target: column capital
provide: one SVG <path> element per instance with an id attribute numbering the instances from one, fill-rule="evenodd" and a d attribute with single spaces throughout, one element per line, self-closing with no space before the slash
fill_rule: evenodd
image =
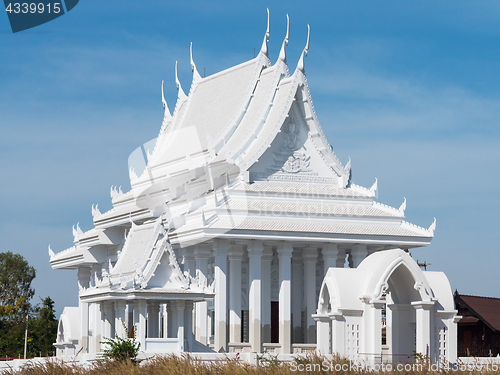
<path id="1" fill-rule="evenodd" d="M 194 249 L 194 253 L 195 259 L 209 259 L 212 252 L 212 249 L 209 244 L 197 244 Z"/>
<path id="2" fill-rule="evenodd" d="M 262 259 L 266 261 L 271 261 L 273 257 L 273 253 L 272 246 L 264 246 L 263 248 Z"/>
<path id="3" fill-rule="evenodd" d="M 343 250 L 339 249 L 338 244 L 334 243 L 328 243 L 323 245 L 321 251 L 324 258 L 336 258 L 339 252 L 344 251 L 345 254 L 345 250 Z"/>
<path id="4" fill-rule="evenodd" d="M 252 240 L 247 244 L 247 249 L 249 257 L 260 256 L 262 256 L 264 250 L 263 241 Z"/>
<path id="5" fill-rule="evenodd" d="M 315 263 L 317 259 L 318 255 L 318 253 L 317 248 L 313 247 L 307 247 L 303 249 L 302 254 L 302 258 L 304 262 L 310 262 Z"/>
<path id="6" fill-rule="evenodd" d="M 432 308 L 434 306 L 435 302 L 436 301 L 414 301 L 416 302 L 411 302 L 411 304 L 415 309 L 419 309 L 428 310 Z"/>
<path id="7" fill-rule="evenodd" d="M 242 245 L 231 245 L 228 252 L 228 256 L 229 260 L 242 260 L 244 254 L 244 250 Z"/>
<path id="8" fill-rule="evenodd" d="M 283 241 L 278 245 L 277 254 L 278 252 L 278 257 L 281 258 L 287 257 L 291 258 L 293 250 L 293 246 L 289 242 L 285 242 Z"/>
<path id="9" fill-rule="evenodd" d="M 215 256 L 223 255 L 227 256 L 229 249 L 229 243 L 227 240 L 221 239 L 215 239 L 213 243 L 213 248 Z"/>

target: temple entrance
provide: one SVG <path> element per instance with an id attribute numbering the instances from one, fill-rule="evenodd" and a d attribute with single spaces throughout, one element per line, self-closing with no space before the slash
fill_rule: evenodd
<path id="1" fill-rule="evenodd" d="M 411 273 L 405 265 L 400 264 L 390 276 L 387 282 L 388 288 L 386 298 L 387 302 L 386 319 L 386 338 L 387 352 L 392 357 L 392 362 L 404 362 L 413 354 L 416 349 L 416 327 L 417 321 L 415 308 L 411 303 L 421 301 L 421 297 L 418 291 L 414 289 L 415 281 Z"/>

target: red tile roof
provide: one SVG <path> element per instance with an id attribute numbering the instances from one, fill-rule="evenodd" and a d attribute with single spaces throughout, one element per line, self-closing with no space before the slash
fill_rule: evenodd
<path id="1" fill-rule="evenodd" d="M 491 328 L 496 331 L 500 331 L 500 298 L 484 297 L 465 295 L 459 295 L 460 299 L 467 304 L 471 311 L 478 317 L 482 320 Z"/>

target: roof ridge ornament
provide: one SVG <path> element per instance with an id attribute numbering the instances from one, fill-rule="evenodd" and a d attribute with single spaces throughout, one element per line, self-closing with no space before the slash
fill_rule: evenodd
<path id="1" fill-rule="evenodd" d="M 369 190 L 370 190 L 371 193 L 375 195 L 378 191 L 378 182 L 377 178 L 375 178 L 375 182 L 374 183 Z"/>
<path id="2" fill-rule="evenodd" d="M 434 232 L 436 228 L 436 219 L 434 216 L 434 220 L 433 222 L 428 229 L 428 231 L 432 234 L 430 235 L 434 236 Z"/>
<path id="3" fill-rule="evenodd" d="M 400 213 L 404 215 L 404 214 L 406 207 L 406 202 L 407 202 L 405 197 L 404 196 L 404 200 L 398 210 L 399 210 Z"/>
<path id="4" fill-rule="evenodd" d="M 289 38 L 289 16 L 287 13 L 287 30 L 285 38 L 283 42 L 281 50 L 279 55 L 279 59 L 286 63 L 286 53 L 285 48 L 288 44 Z"/>
<path id="5" fill-rule="evenodd" d="M 310 26 L 308 23 L 308 33 L 306 45 L 302 53 L 298 63 L 297 68 L 298 69 L 303 72 L 305 72 L 305 55 L 306 57 L 309 49 L 310 41 Z"/>
<path id="6" fill-rule="evenodd" d="M 164 82 L 162 79 L 161 91 L 162 89 L 162 99 L 163 107 L 165 110 L 164 116 L 164 120 L 168 120 L 172 118 L 172 116 L 167 103 L 164 96 Z"/>
<path id="7" fill-rule="evenodd" d="M 183 100 L 187 99 L 187 97 L 183 90 L 180 82 L 178 78 L 178 61 L 176 61 L 175 68 L 175 76 L 176 84 L 178 92 L 178 100 Z"/>
<path id="8" fill-rule="evenodd" d="M 267 44 L 270 33 L 270 17 L 269 8 L 267 8 L 268 19 L 267 22 L 267 29 L 264 38 L 263 43 L 261 49 L 261 53 L 268 55 L 268 48 Z"/>
<path id="9" fill-rule="evenodd" d="M 191 41 L 190 48 L 190 59 L 191 67 L 193 74 L 193 82 L 196 82 L 202 79 L 202 78 L 198 72 L 196 66 L 194 62 L 193 55 L 193 44 Z"/>

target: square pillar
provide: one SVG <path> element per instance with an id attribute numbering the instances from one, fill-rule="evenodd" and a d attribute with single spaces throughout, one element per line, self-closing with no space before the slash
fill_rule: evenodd
<path id="1" fill-rule="evenodd" d="M 115 337 L 125 338 L 129 336 L 128 335 L 126 331 L 125 323 L 126 311 L 126 302 L 125 300 L 121 300 L 119 301 L 115 301 L 114 305 L 115 311 L 115 318 L 114 322 L 115 330 Z"/>
<path id="2" fill-rule="evenodd" d="M 93 335 L 93 339 L 92 352 L 97 353 L 101 351 L 101 346 L 100 342 L 102 341 L 102 314 L 101 310 L 102 306 L 100 303 L 93 303 L 92 308 L 94 319 Z"/>
<path id="3" fill-rule="evenodd" d="M 316 340 L 317 344 L 316 349 L 316 353 L 321 356 L 327 355 L 332 353 L 331 351 L 330 342 L 331 328 L 330 323 L 331 319 L 326 315 L 312 314 L 313 318 L 316 322 L 317 326 L 317 336 Z"/>
<path id="4" fill-rule="evenodd" d="M 432 312 L 434 305 L 434 301 L 417 301 L 410 304 L 415 308 L 416 312 L 416 352 L 425 355 L 430 355 L 434 349 L 431 346 L 431 332 L 433 332 L 432 321 Z"/>
<path id="5" fill-rule="evenodd" d="M 281 353 L 286 354 L 291 353 L 291 261 L 293 249 L 292 244 L 283 241 L 278 247 L 279 267 L 279 278 L 280 282 L 279 297 L 279 342 L 281 346 Z"/>
<path id="6" fill-rule="evenodd" d="M 215 268 L 214 272 L 215 284 L 214 311 L 215 315 L 215 332 L 214 343 L 215 351 L 223 350 L 227 352 L 227 340 L 226 336 L 227 332 L 227 302 L 227 258 L 229 247 L 227 240 L 215 239 L 214 244 Z"/>
<path id="7" fill-rule="evenodd" d="M 308 247 L 303 250 L 302 256 L 304 264 L 304 282 L 305 312 L 306 316 L 305 343 L 316 343 L 316 326 L 315 321 L 312 315 L 316 313 L 317 304 L 316 295 L 316 265 L 318 254 L 317 248 Z"/>
<path id="8" fill-rule="evenodd" d="M 89 351 L 89 303 L 80 301 L 79 300 L 80 320 L 80 327 L 81 337 L 79 343 L 80 348 L 83 353 L 88 353 Z"/>
<path id="9" fill-rule="evenodd" d="M 242 267 L 242 260 L 244 252 L 242 246 L 238 245 L 231 245 L 229 252 L 229 330 L 229 343 L 241 343 L 241 289 L 242 283 L 241 279 Z"/>
<path id="10" fill-rule="evenodd" d="M 177 328 L 178 350 L 182 353 L 185 349 L 185 319 L 184 313 L 185 303 L 183 300 L 180 300 L 176 301 L 175 306 L 177 310 Z"/>
<path id="11" fill-rule="evenodd" d="M 146 300 L 134 300 L 134 311 L 133 309 L 134 316 L 134 322 L 135 328 L 134 326 L 136 340 L 140 343 L 140 350 L 145 352 L 146 348 L 145 346 L 146 330 L 147 304 Z"/>
<path id="12" fill-rule="evenodd" d="M 194 303 L 190 301 L 185 301 L 184 308 L 184 319 L 185 325 L 184 327 L 185 351 L 192 352 L 194 348 L 193 322 L 193 307 Z"/>
<path id="13" fill-rule="evenodd" d="M 262 257 L 261 276 L 262 284 L 263 288 L 261 288 L 261 302 L 262 304 L 261 309 L 262 343 L 271 343 L 271 267 L 273 256 L 272 246 L 264 246 Z"/>
<path id="14" fill-rule="evenodd" d="M 158 338 L 159 336 L 159 302 L 147 302 L 147 338 Z"/>
<path id="15" fill-rule="evenodd" d="M 103 338 L 113 339 L 115 337 L 113 325 L 114 325 L 114 306 L 112 301 L 106 301 L 101 303 L 101 312 L 102 330 L 102 334 Z"/>
<path id="16" fill-rule="evenodd" d="M 262 351 L 261 328 L 261 281 L 262 267 L 261 260 L 264 248 L 262 241 L 251 241 L 248 245 L 247 249 L 249 258 L 249 341 L 251 345 L 252 351 L 260 353 Z"/>
<path id="17" fill-rule="evenodd" d="M 207 324 L 208 308 L 208 304 L 206 301 L 195 303 L 195 328 L 196 340 L 205 345 L 209 344 L 208 343 L 208 329 Z M 194 254 L 196 265 L 197 272 L 199 272 L 206 279 L 208 279 L 208 261 L 210 257 L 212 251 L 208 244 L 198 244 L 194 250 Z"/>
<path id="18" fill-rule="evenodd" d="M 291 301 L 291 322 L 292 326 L 291 335 L 291 343 L 303 343 L 302 317 L 303 305 L 303 296 L 307 292 L 303 290 L 303 275 L 302 252 L 300 249 L 294 249 L 291 261 L 291 293 L 295 297 Z"/>

